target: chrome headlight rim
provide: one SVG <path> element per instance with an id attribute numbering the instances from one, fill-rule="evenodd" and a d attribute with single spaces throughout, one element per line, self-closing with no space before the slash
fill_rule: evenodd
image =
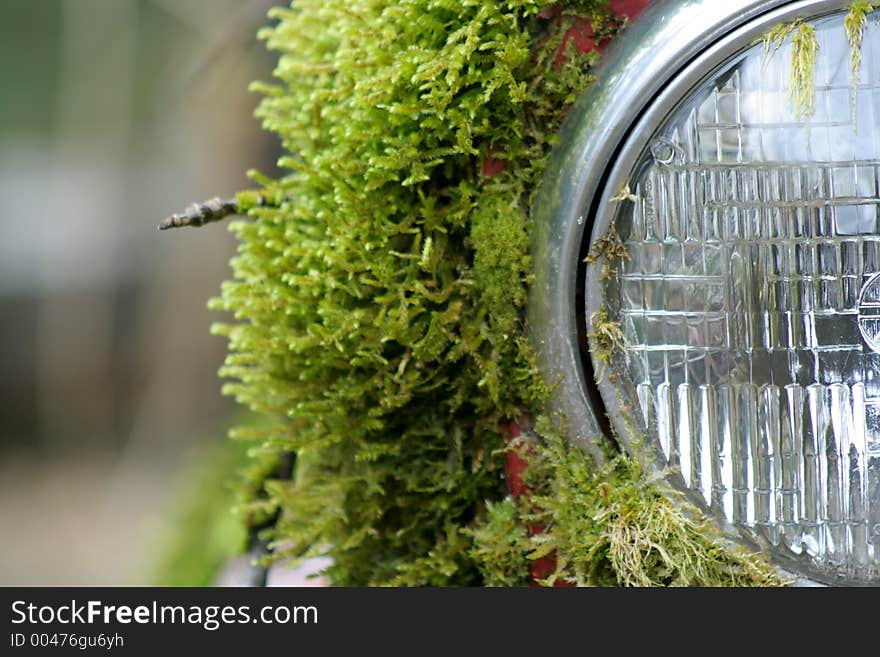
<path id="1" fill-rule="evenodd" d="M 630 418 L 634 400 L 621 398 L 621 391 L 586 346 L 587 320 L 607 301 L 597 267 L 590 267 L 587 274 L 581 264 L 595 239 L 609 232 L 614 215 L 608 203 L 629 175 L 642 149 L 672 109 L 709 78 L 776 25 L 800 19 L 814 20 L 831 13 L 845 11 L 850 2 L 837 0 L 761 1 L 747 0 L 722 6 L 709 0 L 657 1 L 620 37 L 599 70 L 596 81 L 570 111 L 533 206 L 533 257 L 535 278 L 529 301 L 530 332 L 543 376 L 554 388 L 549 411 L 562 422 L 570 442 L 581 447 L 600 463 L 605 457 L 598 437 L 608 435 L 605 415 L 627 453 L 635 453 Z M 752 550 L 769 553 L 780 568 L 811 578 L 800 582 L 863 584 L 827 576 L 804 560 L 772 551 L 770 542 L 714 516 L 712 520 L 727 537 Z M 667 466 L 663 455 L 655 445 L 645 457 L 657 473 Z M 699 508 L 705 503 L 672 475 L 673 486 Z"/>

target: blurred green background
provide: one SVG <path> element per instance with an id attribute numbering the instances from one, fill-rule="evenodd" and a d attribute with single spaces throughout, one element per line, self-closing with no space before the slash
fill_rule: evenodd
<path id="1" fill-rule="evenodd" d="M 159 234 L 156 222 L 187 204 L 250 186 L 243 172 L 250 168 L 272 171 L 277 145 L 251 115 L 259 99 L 246 91 L 250 80 L 269 79 L 274 59 L 254 37 L 272 0 L 2 0 L 0 27 L 0 585 L 151 584 L 172 520 L 190 512 L 180 505 L 192 489 L 193 468 L 217 459 L 234 404 L 221 396 L 216 372 L 226 351 L 223 339 L 209 335 L 209 325 L 220 318 L 205 307 L 226 277 L 235 242 L 222 225 Z"/>

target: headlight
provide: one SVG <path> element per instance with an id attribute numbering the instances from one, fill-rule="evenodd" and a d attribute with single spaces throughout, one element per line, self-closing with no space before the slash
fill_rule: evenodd
<path id="1" fill-rule="evenodd" d="M 859 46 L 846 1 L 658 2 L 621 40 L 593 90 L 570 116 L 555 163 L 549 170 L 536 205 L 536 280 L 531 307 L 533 334 L 546 377 L 558 383 L 556 405 L 572 438 L 589 448 L 606 412 L 625 447 L 647 459 L 732 537 L 769 554 L 781 566 L 825 583 L 880 584 L 880 133 L 880 30 L 874 17 L 864 23 Z"/>

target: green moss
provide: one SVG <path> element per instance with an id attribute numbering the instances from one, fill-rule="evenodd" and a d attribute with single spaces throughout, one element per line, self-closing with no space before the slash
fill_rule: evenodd
<path id="1" fill-rule="evenodd" d="M 529 554 L 531 550 L 529 535 L 522 517 L 522 503 L 518 503 L 515 499 L 509 497 L 499 502 L 487 504 L 486 520 L 472 531 L 474 541 L 471 550 L 471 556 L 479 566 L 485 586 L 523 586 L 529 584 Z"/>
<path id="2" fill-rule="evenodd" d="M 850 47 L 851 104 L 852 120 L 855 126 L 856 112 L 856 90 L 859 83 L 859 71 L 861 60 L 861 47 L 864 28 L 867 26 L 867 17 L 875 8 L 875 4 L 861 1 L 850 3 L 847 15 L 844 19 L 844 27 Z"/>
<path id="3" fill-rule="evenodd" d="M 279 511 L 278 523 L 270 532 L 275 558 L 328 554 L 333 562 L 328 574 L 337 585 L 420 585 L 523 584 L 529 560 L 550 549 L 560 557 L 556 575 L 587 583 L 699 583 L 741 563 L 700 533 L 705 527 L 675 514 L 670 502 L 642 478 L 624 478 L 626 460 L 615 461 L 618 470 L 594 473 L 582 453 L 565 452 L 554 442 L 532 472 L 536 506 L 505 497 L 503 425 L 541 410 L 548 387 L 536 373 L 523 319 L 530 274 L 528 208 L 566 109 L 589 83 L 596 55 L 577 53 L 566 36 L 578 17 L 588 17 L 600 39 L 619 28 L 600 0 L 557 3 L 546 0 L 405 0 L 298 0 L 292 7 L 271 12 L 277 23 L 260 34 L 279 55 L 276 83 L 253 86 L 265 96 L 257 113 L 288 154 L 279 162 L 288 172 L 277 179 L 253 175 L 261 189 L 237 197 L 251 219 L 230 224 L 240 242 L 231 279 L 211 305 L 234 316 L 214 329 L 229 339 L 225 392 L 271 420 L 264 426 L 242 425 L 234 435 L 251 441 L 255 458 L 245 488 L 252 525 Z M 584 502 L 603 492 L 602 477 L 651 509 L 583 519 L 562 502 L 575 494 Z M 271 479 L 272 465 L 284 450 L 297 452 L 297 472 L 291 480 Z M 644 520 L 647 539 L 627 552 L 620 542 Z M 503 160 L 504 171 L 486 178 L 482 167 L 489 156 Z M 547 534 L 526 531 L 534 519 L 550 527 Z M 614 347 L 616 338 L 605 321 L 597 324 Z M 769 583 L 769 579 L 737 577 L 731 583 Z M 642 570 L 631 563 L 633 554 L 645 554 Z"/>
<path id="4" fill-rule="evenodd" d="M 804 119 L 810 118 L 814 112 L 816 58 L 819 46 L 813 25 L 799 21 L 775 26 L 759 40 L 763 44 L 765 57 L 772 56 L 789 39 L 792 49 L 789 79 L 789 97 L 795 116 Z"/>
<path id="5" fill-rule="evenodd" d="M 554 437 L 554 428 L 545 422 L 539 433 L 550 437 L 543 443 L 530 445 L 524 456 L 531 463 L 525 479 L 534 493 L 523 512 L 524 522 L 544 528 L 525 542 L 530 560 L 552 555 L 556 559 L 555 569 L 543 583 L 550 585 L 560 581 L 586 586 L 777 586 L 789 583 L 761 558 L 725 544 L 711 524 L 664 486 L 661 480 L 647 476 L 635 459 L 620 455 L 601 468 L 594 467 L 581 451 Z"/>
<path id="6" fill-rule="evenodd" d="M 586 336 L 594 341 L 593 351 L 606 369 L 615 353 L 625 353 L 628 345 L 619 323 L 610 319 L 607 314 L 604 304 L 590 318 L 591 329 Z M 616 378 L 616 374 L 612 372 L 610 376 L 612 381 Z M 600 379 L 606 372 L 599 372 Z"/>
<path id="7" fill-rule="evenodd" d="M 279 23 L 261 34 L 280 55 L 276 85 L 255 85 L 264 95 L 258 114 L 290 154 L 281 161 L 291 172 L 277 180 L 260 179 L 261 192 L 279 203 L 251 207 L 251 220 L 230 225 L 241 241 L 231 280 L 213 306 L 233 313 L 238 322 L 218 325 L 216 331 L 228 337 L 231 351 L 222 373 L 232 380 L 224 390 L 254 410 L 276 418 L 271 427 L 244 430 L 268 451 L 293 450 L 310 454 L 293 482 L 273 482 L 259 508 L 273 503 L 283 511 L 274 535 L 277 556 L 297 556 L 327 549 L 335 562 L 330 574 L 337 583 L 479 583 L 480 571 L 470 554 L 473 528 L 484 522 L 487 502 L 504 497 L 500 426 L 539 402 L 543 385 L 533 368 L 522 319 L 530 268 L 528 253 L 528 205 L 564 111 L 586 84 L 595 55 L 570 53 L 565 65 L 556 65 L 558 51 L 577 14 L 592 16 L 601 32 L 616 28 L 599 2 L 572 2 L 548 26 L 546 37 L 536 39 L 538 13 L 551 2 L 413 2 L 301 2 L 271 14 Z M 504 159 L 505 171 L 489 179 L 481 174 L 488 153 Z"/>
<path id="8" fill-rule="evenodd" d="M 765 57 L 769 57 L 781 48 L 792 32 L 800 24 L 796 20 L 795 22 L 775 25 L 769 30 L 758 40 L 754 43 L 762 43 Z"/>
<path id="9" fill-rule="evenodd" d="M 815 84 L 815 72 L 817 53 L 819 45 L 815 33 L 815 29 L 811 24 L 801 23 L 794 28 L 791 34 L 792 54 L 789 96 L 796 116 L 806 119 L 812 116 L 814 112 Z"/>
<path id="10" fill-rule="evenodd" d="M 819 45 L 812 25 L 797 20 L 791 23 L 776 25 L 757 41 L 763 44 L 765 57 L 771 56 L 789 39 L 792 45 L 792 57 L 789 83 L 790 91 L 790 99 L 796 116 L 806 119 L 812 116 L 815 91 L 815 75 L 816 59 Z M 849 4 L 843 20 L 843 25 L 850 48 L 850 63 L 852 119 L 855 125 L 856 102 L 855 92 L 859 82 L 859 70 L 861 62 L 861 48 L 864 29 L 867 25 L 868 15 L 877 9 L 879 4 L 858 0 Z"/>
<path id="11" fill-rule="evenodd" d="M 583 261 L 587 263 L 593 263 L 604 260 L 602 272 L 599 278 L 600 281 L 608 280 L 616 274 L 616 266 L 619 261 L 624 260 L 629 261 L 631 257 L 629 251 L 617 231 L 616 226 L 612 224 L 607 233 L 595 240 L 588 255 Z M 621 198 L 619 195 L 611 200 L 620 200 L 631 197 L 626 186 L 620 193 L 628 195 Z"/>

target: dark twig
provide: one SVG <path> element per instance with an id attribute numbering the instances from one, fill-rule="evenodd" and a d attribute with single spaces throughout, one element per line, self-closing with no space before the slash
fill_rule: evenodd
<path id="1" fill-rule="evenodd" d="M 159 231 L 174 228 L 189 226 L 197 227 L 221 220 L 231 215 L 239 214 L 239 204 L 236 198 L 223 199 L 215 197 L 207 201 L 199 203 L 195 203 L 187 208 L 183 213 L 173 214 L 162 221 L 158 226 Z"/>

